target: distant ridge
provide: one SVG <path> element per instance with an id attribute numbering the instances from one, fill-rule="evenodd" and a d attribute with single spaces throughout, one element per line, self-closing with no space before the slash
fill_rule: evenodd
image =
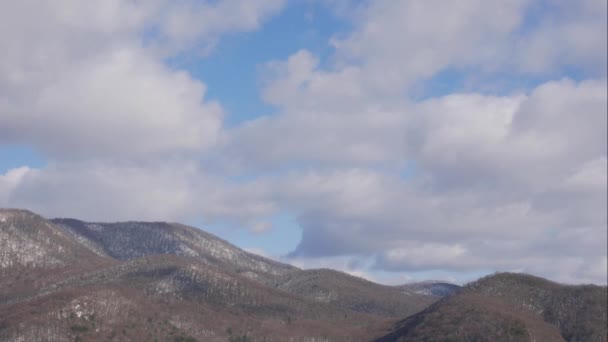
<path id="1" fill-rule="evenodd" d="M 563 285 L 530 275 L 514 273 L 499 273 L 482 278 L 463 287 L 452 296 L 442 299 L 425 310 L 398 323 L 393 331 L 375 341 L 379 342 L 448 340 L 462 341 L 477 340 L 508 341 L 606 341 L 608 337 L 607 326 L 607 290 L 606 286 L 586 285 Z"/>

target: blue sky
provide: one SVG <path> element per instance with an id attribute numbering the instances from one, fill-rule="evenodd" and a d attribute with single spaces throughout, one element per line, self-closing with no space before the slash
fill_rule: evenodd
<path id="1" fill-rule="evenodd" d="M 275 214 L 271 219 L 272 225 L 278 228 L 262 234 L 250 231 L 244 231 L 225 223 L 208 224 L 197 222 L 192 222 L 192 226 L 202 227 L 207 231 L 243 248 L 251 249 L 259 253 L 261 251 L 269 255 L 282 256 L 286 255 L 296 247 L 301 237 L 301 230 L 294 216 L 288 213 Z"/>
<path id="2" fill-rule="evenodd" d="M 302 49 L 311 51 L 325 59 L 329 59 L 332 52 L 330 38 L 343 32 L 351 26 L 349 22 L 338 17 L 319 2 L 291 2 L 280 14 L 268 20 L 259 30 L 245 34 L 232 34 L 223 38 L 209 55 L 199 58 L 189 56 L 184 60 L 172 61 L 176 68 L 184 68 L 197 78 L 203 79 L 208 86 L 208 98 L 219 100 L 223 105 L 227 114 L 225 125 L 234 126 L 242 122 L 263 115 L 270 115 L 275 111 L 273 107 L 264 103 L 260 97 L 260 84 L 263 80 L 263 75 L 260 75 L 260 68 L 266 63 L 273 60 L 282 60 Z"/>
<path id="3" fill-rule="evenodd" d="M 19 167 L 26 166 L 37 168 L 44 167 L 46 163 L 44 157 L 39 154 L 29 146 L 25 145 L 4 145 L 0 147 L 0 172 L 3 173 L 11 169 Z"/>
<path id="4" fill-rule="evenodd" d="M 0 35 L 0 43 L 10 52 L 0 58 L 0 206 L 28 208 L 49 217 L 68 216 L 94 221 L 139 220 L 179 221 L 197 226 L 249 250 L 304 267 L 331 267 L 387 284 L 433 278 L 464 282 L 494 271 L 524 271 L 564 282 L 606 282 L 606 1 L 557 2 L 540 0 L 478 1 L 329 1 L 321 0 L 161 1 L 150 3 L 110 0 L 84 5 L 61 0 L 38 7 L 27 2 L 0 5 L 0 19 L 10 28 Z"/>

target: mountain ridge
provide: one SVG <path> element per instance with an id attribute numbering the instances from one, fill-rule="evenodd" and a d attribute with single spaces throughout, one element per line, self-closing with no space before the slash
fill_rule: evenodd
<path id="1" fill-rule="evenodd" d="M 39 270 L 26 263 L 19 271 L 26 269 L 33 284 L 26 290 L 16 290 L 12 284 L 18 276 L 7 264 L 1 271 L 11 276 L 5 278 L 7 286 L 0 288 L 0 340 L 44 340 L 49 333 L 58 341 L 77 339 L 90 340 L 116 339 L 122 328 L 130 340 L 147 340 L 149 331 L 145 327 L 149 318 L 154 326 L 166 326 L 165 321 L 176 322 L 164 330 L 154 330 L 161 340 L 171 340 L 176 335 L 211 341 L 225 341 L 237 336 L 255 340 L 282 341 L 285 336 L 299 340 L 353 340 L 355 335 L 369 339 L 386 329 L 391 318 L 420 311 L 438 298 L 428 296 L 398 296 L 394 288 L 374 283 L 336 271 L 304 270 L 247 252 L 223 240 L 196 228 L 174 223 L 133 221 L 109 223 L 93 223 L 65 218 L 48 220 L 28 211 L 19 211 L 18 219 L 4 219 L 0 223 L 0 248 L 14 242 L 16 232 L 30 231 L 44 241 L 52 241 L 49 236 L 60 235 L 67 249 L 77 250 L 80 254 L 68 254 L 63 264 L 83 264 L 83 268 L 75 268 L 69 272 L 56 272 L 57 267 L 42 264 Z M 336 300 L 328 301 L 301 293 L 287 285 L 294 277 L 312 286 L 337 293 Z M 11 258 L 26 255 L 41 248 L 50 253 L 58 244 L 50 243 L 42 246 L 27 244 L 12 250 Z M 110 300 L 116 308 L 111 310 L 97 293 L 112 293 L 117 297 Z M 165 311 L 165 315 L 146 317 L 150 308 Z M 330 275 L 327 283 L 312 275 L 319 273 Z M 120 317 L 129 327 L 115 320 L 113 316 Z M 211 321 L 216 323 L 197 323 L 199 319 Z M 350 289 L 348 297 L 342 288 Z M 85 305 L 89 313 L 81 313 Z"/>
<path id="2" fill-rule="evenodd" d="M 197 228 L 176 223 L 131 221 L 108 223 L 93 223 L 72 219 L 51 219 L 52 221 L 65 229 L 78 238 L 88 240 L 93 248 L 97 249 L 118 260 L 127 260 L 153 254 L 168 254 L 198 257 L 211 263 L 235 264 L 250 276 L 256 278 L 267 278 L 268 274 L 273 275 L 288 273 L 299 269 L 293 266 L 263 257 L 243 250 L 218 237 Z"/>
<path id="3" fill-rule="evenodd" d="M 62 218 L 48 220 L 27 210 L 0 208 L 0 341 L 154 341 L 335 341 L 423 341 L 434 340 L 479 341 L 490 339 L 497 341 L 606 341 L 606 287 L 591 285 L 564 285 L 526 274 L 500 273 L 481 278 L 462 287 L 441 281 L 428 281 L 392 286 L 379 284 L 332 269 L 302 269 L 245 251 L 224 240 L 197 228 L 176 223 L 131 221 L 126 222 L 94 223 L 74 219 Z"/>
<path id="4" fill-rule="evenodd" d="M 397 323 L 393 330 L 375 342 L 423 341 L 436 339 L 440 337 L 454 340 L 533 341 L 606 341 L 608 338 L 606 309 L 608 305 L 607 287 L 595 285 L 571 285 L 561 284 L 542 278 L 527 274 L 503 272 L 485 276 L 462 287 L 451 296 L 445 297 L 424 310 Z"/>

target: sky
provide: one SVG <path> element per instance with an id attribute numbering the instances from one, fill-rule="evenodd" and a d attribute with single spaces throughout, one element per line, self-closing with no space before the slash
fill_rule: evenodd
<path id="1" fill-rule="evenodd" d="M 94 221 L 153 220 L 182 222 L 207 230 L 249 251 L 307 268 L 329 267 L 388 285 L 435 278 L 463 283 L 496 271 L 527 272 L 564 283 L 607 283 L 607 2 L 603 0 L 291 0 L 165 0 L 43 1 L 25 0 L 0 3 L 0 207 L 26 208 L 48 217 L 73 217 Z"/>

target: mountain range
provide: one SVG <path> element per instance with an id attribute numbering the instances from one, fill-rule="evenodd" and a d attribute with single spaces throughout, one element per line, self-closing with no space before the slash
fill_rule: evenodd
<path id="1" fill-rule="evenodd" d="M 0 208 L 0 341 L 380 341 L 606 341 L 606 287 L 593 285 L 570 286 L 555 283 L 529 275 L 505 273 L 491 275 L 464 286 L 435 281 L 395 286 L 383 285 L 330 269 L 305 270 L 250 253 L 199 229 L 175 223 L 145 222 L 93 223 L 69 218 L 48 219 L 26 210 Z"/>

